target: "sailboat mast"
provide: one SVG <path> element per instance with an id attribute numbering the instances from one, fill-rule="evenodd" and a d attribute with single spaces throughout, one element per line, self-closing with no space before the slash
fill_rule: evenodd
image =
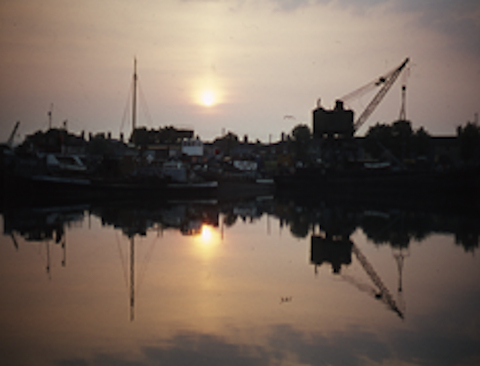
<path id="1" fill-rule="evenodd" d="M 135 131 L 136 127 L 136 97 L 137 91 L 136 93 L 137 85 L 137 61 L 135 57 L 134 62 L 134 66 L 133 85 L 133 99 L 132 104 L 133 102 L 132 109 L 132 133 Z"/>

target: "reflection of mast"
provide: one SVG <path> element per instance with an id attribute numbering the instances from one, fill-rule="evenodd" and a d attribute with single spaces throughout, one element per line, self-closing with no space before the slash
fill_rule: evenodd
<path id="1" fill-rule="evenodd" d="M 61 246 L 63 254 L 62 263 L 61 261 L 62 267 L 65 267 L 66 265 L 66 233 L 63 229 L 63 227 L 62 227 L 60 228 L 59 228 L 55 231 L 56 235 L 56 244 L 61 243 Z"/>
<path id="2" fill-rule="evenodd" d="M 267 234 L 269 235 L 271 234 L 270 225 L 270 218 L 267 212 Z"/>
<path id="3" fill-rule="evenodd" d="M 48 275 L 50 280 L 51 280 L 50 265 L 50 258 L 49 241 L 46 241 L 47 260 L 46 271 Z"/>
<path id="4" fill-rule="evenodd" d="M 64 240 L 63 240 L 61 245 L 63 252 L 62 266 L 65 267 L 66 265 L 66 240 L 64 237 Z"/>
<path id="5" fill-rule="evenodd" d="M 134 240 L 133 235 L 130 239 L 130 320 L 133 321 L 134 319 L 134 294 L 135 296 L 134 287 Z"/>

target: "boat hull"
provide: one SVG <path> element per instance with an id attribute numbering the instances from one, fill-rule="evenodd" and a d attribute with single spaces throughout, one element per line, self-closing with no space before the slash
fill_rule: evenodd
<path id="1" fill-rule="evenodd" d="M 72 201 L 84 199 L 98 200 L 134 198 L 165 199 L 188 199 L 193 198 L 197 199 L 212 198 L 216 197 L 217 187 L 217 182 L 185 183 L 179 183 L 175 184 L 163 179 L 110 180 L 55 176 L 47 175 L 33 175 L 28 177 L 18 176 L 11 176 L 4 179 L 3 196 L 5 201 L 11 199 L 29 201 L 47 200 L 58 201 Z"/>

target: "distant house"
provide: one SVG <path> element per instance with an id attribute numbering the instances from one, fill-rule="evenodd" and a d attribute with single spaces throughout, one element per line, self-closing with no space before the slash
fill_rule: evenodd
<path id="1" fill-rule="evenodd" d="M 26 137 L 20 148 L 22 149 L 26 149 L 38 152 L 51 153 L 60 153 L 77 154 L 82 155 L 86 153 L 87 142 L 85 140 L 83 134 L 79 136 L 70 133 L 64 129 L 58 129 L 50 129 L 46 132 L 40 131 Z"/>
<path id="2" fill-rule="evenodd" d="M 243 158 L 250 157 L 254 156 L 257 152 L 257 147 L 255 144 L 246 142 L 248 143 L 240 143 L 237 145 L 231 148 L 230 153 L 231 156 L 237 158 Z"/>
<path id="3" fill-rule="evenodd" d="M 198 157 L 204 156 L 204 146 L 203 142 L 199 139 L 198 138 L 194 139 L 189 138 L 187 139 L 182 140 L 181 145 L 181 153 L 188 156 L 193 157 L 195 156 Z"/>

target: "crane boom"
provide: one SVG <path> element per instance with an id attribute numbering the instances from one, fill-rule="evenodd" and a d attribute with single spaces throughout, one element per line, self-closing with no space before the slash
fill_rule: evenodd
<path id="1" fill-rule="evenodd" d="M 360 88 L 349 94 L 345 96 L 340 100 L 345 101 L 350 99 L 359 94 L 363 94 L 365 91 L 369 91 L 372 87 L 376 87 L 382 85 L 380 89 L 368 105 L 354 124 L 354 131 L 358 131 L 358 130 L 365 122 L 367 120 L 390 89 L 398 77 L 409 61 L 409 58 L 406 58 L 404 62 L 400 66 L 363 87 Z"/>
<path id="2" fill-rule="evenodd" d="M 20 121 L 17 121 L 8 140 L 7 141 L 7 145 L 11 148 L 13 145 L 14 138 L 20 124 Z"/>

